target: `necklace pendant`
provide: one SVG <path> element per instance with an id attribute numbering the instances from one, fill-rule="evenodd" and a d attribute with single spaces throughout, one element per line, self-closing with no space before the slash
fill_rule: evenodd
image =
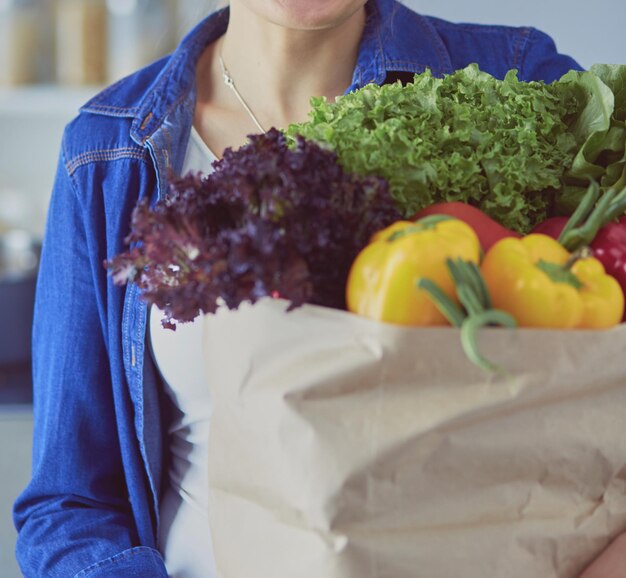
<path id="1" fill-rule="evenodd" d="M 234 82 L 232 78 L 228 73 L 229 72 L 224 72 L 223 74 L 223 78 L 224 84 L 232 89 L 234 88 Z"/>
<path id="2" fill-rule="evenodd" d="M 247 113 L 261 132 L 261 133 L 265 134 L 266 132 L 236 87 L 234 81 L 224 63 L 221 53 L 219 56 L 219 61 L 222 71 L 223 81 L 226 86 L 230 88 Z"/>

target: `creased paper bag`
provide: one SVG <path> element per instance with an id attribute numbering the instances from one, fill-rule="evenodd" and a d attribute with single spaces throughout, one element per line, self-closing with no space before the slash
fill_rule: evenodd
<path id="1" fill-rule="evenodd" d="M 509 376 L 492 376 L 468 362 L 461 350 L 458 331 L 452 328 L 404 328 L 370 321 L 344 312 L 309 305 L 286 314 L 286 302 L 266 300 L 233 312 L 225 310 L 205 318 L 205 358 L 213 404 L 209 459 L 210 524 L 220 578 L 576 578 L 612 537 L 626 529 L 626 325 L 608 331 L 482 330 L 479 341 L 482 353 L 509 371 Z"/>

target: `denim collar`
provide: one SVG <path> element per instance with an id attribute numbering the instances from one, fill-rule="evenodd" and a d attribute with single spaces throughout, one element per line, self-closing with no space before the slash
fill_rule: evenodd
<path id="1" fill-rule="evenodd" d="M 144 143 L 161 126 L 163 119 L 167 117 L 180 101 L 188 95 L 195 87 L 196 65 L 205 48 L 225 33 L 228 25 L 229 9 L 224 8 L 206 18 L 187 35 L 173 54 L 167 66 L 160 75 L 155 87 L 148 92 L 140 105 L 139 110 L 131 129 L 131 136 L 137 143 Z"/>
<path id="2" fill-rule="evenodd" d="M 346 92 L 358 89 L 370 83 L 382 84 L 389 72 L 422 73 L 429 67 L 437 75 L 454 72 L 448 52 L 438 33 L 429 19 L 413 12 L 395 0 L 369 0 L 366 5 L 367 19 L 351 85 Z M 407 18 L 409 12 L 411 17 Z"/>

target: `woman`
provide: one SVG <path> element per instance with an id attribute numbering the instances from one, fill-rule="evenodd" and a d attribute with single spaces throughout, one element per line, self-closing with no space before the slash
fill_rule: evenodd
<path id="1" fill-rule="evenodd" d="M 429 68 L 439 76 L 476 61 L 487 72 L 502 78 L 508 69 L 517 68 L 521 79 L 552 81 L 578 65 L 571 58 L 558 54 L 550 38 L 534 29 L 456 25 L 416 14 L 392 0 L 232 0 L 230 9 L 214 13 L 190 33 L 173 55 L 114 85 L 86 104 L 64 135 L 41 264 L 34 328 L 35 439 L 32 480 L 15 504 L 15 520 L 19 533 L 17 555 L 26 577 L 45 577 L 212 577 L 214 573 L 205 509 L 206 439 L 209 412 L 208 393 L 184 372 L 198 357 L 193 325 L 167 335 L 159 332 L 157 314 L 148 312 L 135 287 L 117 288 L 106 275 L 101 262 L 123 250 L 133 208 L 139 197 L 157 198 L 165 192 L 170 171 L 209 170 L 211 161 L 227 147 L 241 145 L 249 133 L 306 119 L 310 95 L 335 96 L 368 84 L 408 78 Z M 621 575 L 603 573 L 601 560 L 584 578 Z"/>

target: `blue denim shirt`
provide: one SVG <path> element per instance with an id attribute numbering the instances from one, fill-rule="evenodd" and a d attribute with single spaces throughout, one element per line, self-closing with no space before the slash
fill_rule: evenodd
<path id="1" fill-rule="evenodd" d="M 197 26 L 172 55 L 105 90 L 84 106 L 65 132 L 49 213 L 37 291 L 33 341 L 34 403 L 35 422 L 32 479 L 15 504 L 14 517 L 19 534 L 16 554 L 25 576 L 50 578 L 167 577 L 157 545 L 160 485 L 167 466 L 167 405 L 155 366 L 146 348 L 147 309 L 134 286 L 114 287 L 101 263 L 124 249 L 133 207 L 140 197 L 158 198 L 166 188 L 168 170 L 180 171 L 190 132 L 195 100 L 195 65 L 205 46 L 226 32 L 228 10 L 215 13 Z M 392 0 L 369 0 L 367 22 L 349 91 L 405 73 L 420 73 L 429 67 L 438 76 L 475 62 L 492 75 L 502 78 L 508 69 L 517 68 L 522 79 L 552 81 L 578 65 L 573 59 L 557 53 L 551 38 L 534 29 L 455 24 L 419 15 Z"/>

